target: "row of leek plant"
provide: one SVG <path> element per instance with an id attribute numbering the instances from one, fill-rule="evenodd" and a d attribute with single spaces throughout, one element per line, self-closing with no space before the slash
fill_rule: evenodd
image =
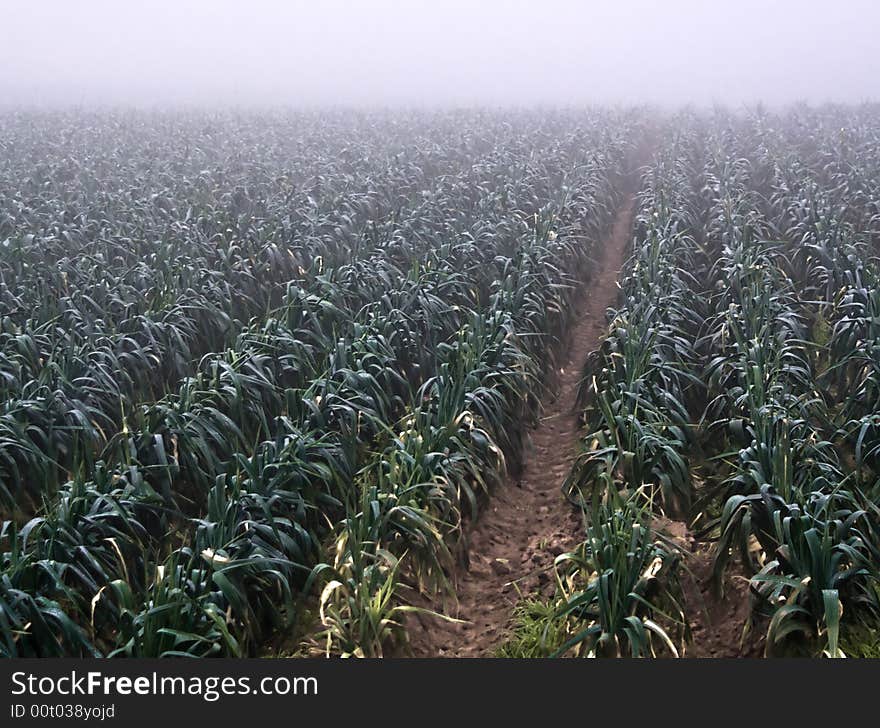
<path id="1" fill-rule="evenodd" d="M 412 591 L 431 593 L 449 586 L 445 578 L 456 545 L 463 537 L 464 516 L 476 517 L 480 496 L 502 481 L 504 473 L 520 464 L 523 432 L 537 413 L 542 376 L 552 364 L 555 350 L 568 323 L 576 272 L 582 270 L 590 252 L 583 239 L 568 236 L 567 226 L 549 210 L 541 216 L 504 275 L 496 281 L 484 313 L 476 313 L 454 340 L 438 350 L 439 371 L 419 388 L 407 415 L 358 475 L 360 499 L 337 528 L 332 561 L 319 565 L 313 573 L 324 583 L 320 599 L 320 615 L 327 653 L 348 656 L 377 656 L 406 648 L 406 615 L 421 609 L 412 605 Z M 609 223 L 618 196 L 611 186 L 603 193 L 589 237 L 595 240 Z"/>
<path id="2" fill-rule="evenodd" d="M 771 655 L 804 649 L 838 657 L 841 613 L 879 607 L 874 590 L 874 528 L 854 479 L 844 475 L 825 394 L 820 388 L 816 353 L 824 344 L 812 340 L 809 323 L 814 299 L 822 299 L 848 271 L 833 263 L 847 258 L 828 251 L 843 250 L 830 239 L 836 232 L 812 226 L 821 236 L 811 239 L 803 204 L 792 202 L 787 187 L 789 170 L 777 176 L 761 174 L 761 163 L 740 162 L 734 169 L 722 159 L 714 163 L 731 182 L 710 213 L 709 230 L 716 260 L 708 276 L 716 286 L 702 344 L 707 362 L 704 376 L 709 389 L 709 402 L 703 417 L 705 440 L 725 443 L 716 457 L 724 461 L 727 475 L 718 485 L 724 503 L 719 519 L 707 525 L 720 529 L 714 573 L 718 588 L 733 551 L 737 552 L 750 578 L 753 609 L 768 619 L 765 651 Z M 786 210 L 790 224 L 772 223 L 761 210 Z M 748 137 L 741 142 L 752 157 L 757 157 Z M 767 178 L 775 181 L 775 193 L 766 189 Z M 731 151 L 722 144 L 721 156 Z"/>
<path id="3" fill-rule="evenodd" d="M 286 310 L 288 321 L 276 319 L 239 337 L 243 351 L 232 350 L 203 364 L 203 387 L 185 383 L 179 396 L 145 410 L 144 426 L 122 434 L 120 466 L 109 470 L 99 465 L 91 482 L 76 480 L 64 488 L 58 505 L 19 530 L 5 526 L 3 625 L 7 654 L 237 654 L 250 651 L 288 616 L 289 599 L 315 557 L 321 530 L 353 500 L 351 484 L 367 453 L 414 395 L 406 394 L 433 374 L 430 348 L 459 330 L 467 310 L 477 307 L 481 285 L 505 286 L 511 275 L 525 283 L 512 289 L 539 305 L 565 295 L 565 255 L 572 243 L 548 243 L 516 264 L 533 263 L 538 270 L 533 276 L 490 249 L 480 249 L 485 265 L 469 259 L 471 278 L 463 276 L 454 246 L 431 250 L 417 268 L 420 273 L 397 293 L 383 289 L 369 294 L 370 303 L 350 322 L 351 300 L 337 307 L 330 295 L 302 296 L 293 288 Z M 300 378 L 307 380 L 317 333 L 333 343 L 329 368 L 301 389 Z M 182 523 L 168 502 L 190 498 L 196 507 L 207 499 L 208 514 Z M 373 260 L 373 266 L 348 267 L 381 281 L 389 270 Z M 535 308 L 525 306 L 520 314 L 535 319 Z M 346 326 L 351 338 L 335 339 Z M 589 195 L 571 207 L 578 213 Z M 561 276 L 547 286 L 545 277 Z"/>
<path id="4" fill-rule="evenodd" d="M 573 551 L 556 558 L 558 603 L 554 621 L 568 636 L 556 654 L 595 657 L 681 655 L 688 632 L 679 580 L 681 560 L 679 548 L 651 527 L 657 510 L 678 514 L 688 512 L 693 498 L 690 452 L 695 443 L 692 407 L 703 399 L 700 380 L 696 375 L 695 336 L 706 314 L 695 273 L 705 262 L 700 243 L 691 232 L 698 212 L 684 202 L 695 173 L 673 146 L 659 150 L 642 177 L 631 252 L 621 284 L 620 304 L 613 312 L 603 345 L 586 362 L 580 396 L 587 428 L 584 446 L 564 486 L 571 500 L 581 505 L 587 517 L 586 540 Z"/>
<path id="5" fill-rule="evenodd" d="M 587 446 L 566 486 L 572 493 L 606 508 L 614 497 L 618 516 L 627 512 L 627 499 L 642 493 L 660 494 L 661 506 L 689 516 L 689 459 L 716 461 L 694 510 L 698 512 L 721 495 L 720 517 L 704 520 L 705 533 L 717 536 L 715 580 L 718 587 L 735 551 L 749 577 L 754 611 L 767 618 L 766 654 L 805 650 L 838 657 L 841 622 L 878 614 L 878 508 L 876 502 L 876 414 L 874 263 L 867 258 L 878 224 L 877 161 L 870 142 L 877 139 L 877 124 L 860 127 L 861 139 L 825 131 L 823 115 L 803 121 L 795 111 L 789 119 L 743 119 L 721 113 L 713 119 L 686 120 L 646 174 L 641 227 L 623 288 L 626 305 L 615 312 L 607 340 L 586 367 Z M 653 619 L 633 579 L 623 579 L 626 568 L 605 572 L 597 560 L 603 546 L 595 520 L 578 554 L 589 565 L 580 589 L 561 588 L 565 604 L 578 603 L 580 619 L 568 624 L 589 654 L 647 654 L 633 621 Z M 604 573 L 606 593 L 630 594 L 630 624 L 608 618 L 612 611 L 597 589 Z M 626 296 L 639 271 L 646 280 L 635 296 Z M 648 524 L 629 516 L 631 532 Z M 563 575 L 572 557 L 559 559 Z M 852 452 L 852 472 L 843 464 Z"/>
<path id="6" fill-rule="evenodd" d="M 333 157 L 313 181 L 312 161 L 297 158 L 294 169 L 272 124 L 262 130 L 264 145 L 253 152 L 256 160 L 231 174 L 222 168 L 200 168 L 176 177 L 163 173 L 163 166 L 177 164 L 175 147 L 164 149 L 155 169 L 131 171 L 127 179 L 102 180 L 98 188 L 79 189 L 90 177 L 69 178 L 67 161 L 50 152 L 35 173 L 34 186 L 26 183 L 4 203 L 15 212 L 0 217 L 8 245 L 0 249 L 0 396 L 5 400 L 0 415 L 0 509 L 26 519 L 71 474 L 87 474 L 97 460 L 110 458 L 107 446 L 126 426 L 125 419 L 142 403 L 158 400 L 192 375 L 201 357 L 229 345 L 252 317 L 260 319 L 280 303 L 289 280 L 312 292 L 321 266 L 331 269 L 381 251 L 404 266 L 413 253 L 397 240 L 403 234 L 430 240 L 442 232 L 467 232 L 475 217 L 450 218 L 448 211 L 474 206 L 463 178 L 475 189 L 497 182 L 492 147 L 472 157 L 451 152 L 420 137 L 417 123 L 410 131 L 417 148 L 432 161 L 414 169 L 408 158 L 376 153 L 377 161 L 353 166 Z M 114 180 L 120 185 L 139 183 L 130 196 L 108 196 Z M 130 140 L 131 145 L 153 142 L 149 125 Z M 14 124 L 11 135 L 26 146 L 31 131 Z M 510 200 L 528 204 L 527 190 L 510 186 Z M 328 140 L 330 150 L 349 141 L 341 138 Z M 350 137 L 361 133 L 356 126 L 347 130 Z M 198 141 L 199 129 L 186 129 Z M 283 176 L 270 173 L 281 165 Z"/>

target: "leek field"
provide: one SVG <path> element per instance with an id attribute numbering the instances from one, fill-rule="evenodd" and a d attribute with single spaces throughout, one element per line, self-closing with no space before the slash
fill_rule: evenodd
<path id="1" fill-rule="evenodd" d="M 590 297 L 608 234 L 627 204 L 634 211 L 616 291 L 595 350 L 579 366 L 579 443 L 560 443 L 558 498 L 581 519 L 574 547 L 554 556 L 547 592 L 522 597 L 500 634 L 523 633 L 524 604 L 539 604 L 530 655 L 593 657 L 696 655 L 709 625 L 695 626 L 712 603 L 740 605 L 735 646 L 761 655 L 856 656 L 869 649 L 880 610 L 880 107 L 865 106 L 664 113 L 652 109 L 248 112 L 4 111 L 0 121 L 0 657 L 183 657 L 292 655 L 389 656 L 409 654 L 409 633 L 419 619 L 468 620 L 453 610 L 458 575 L 475 557 L 468 534 L 491 514 L 493 497 L 535 463 L 529 435 L 542 420 L 583 299 Z"/>

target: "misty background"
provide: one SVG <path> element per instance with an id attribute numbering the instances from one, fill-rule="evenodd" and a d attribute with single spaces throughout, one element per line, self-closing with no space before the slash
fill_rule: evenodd
<path id="1" fill-rule="evenodd" d="M 855 102 L 880 99 L 880 55 L 876 51 L 880 4 L 869 0 L 813 1 L 614 0 L 610 1 L 390 0 L 274 0 L 163 0 L 143 2 L 116 0 L 0 0 L 4 31 L 0 51 L 0 105 L 370 105 L 509 105 L 609 103 L 698 104 L 723 103 Z"/>

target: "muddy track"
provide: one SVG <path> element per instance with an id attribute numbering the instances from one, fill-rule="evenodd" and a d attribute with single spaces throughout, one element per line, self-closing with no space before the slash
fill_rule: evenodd
<path id="1" fill-rule="evenodd" d="M 525 450 L 525 467 L 517 480 L 510 480 L 497 489 L 470 533 L 470 567 L 452 575 L 458 598 L 457 603 L 446 606 L 445 613 L 466 621 L 462 624 L 452 624 L 433 617 L 420 616 L 412 619 L 407 626 L 413 655 L 423 657 L 490 657 L 507 634 L 513 607 L 521 594 L 552 593 L 553 583 L 551 572 L 554 558 L 577 544 L 584 533 L 581 517 L 562 496 L 561 486 L 575 457 L 579 433 L 578 414 L 574 408 L 582 364 L 597 346 L 606 328 L 606 310 L 616 302 L 618 273 L 628 253 L 635 199 L 627 197 L 619 210 L 610 234 L 598 248 L 597 272 L 581 292 L 569 337 L 565 364 L 560 368 L 554 400 L 547 402 L 538 426 L 532 433 Z"/>

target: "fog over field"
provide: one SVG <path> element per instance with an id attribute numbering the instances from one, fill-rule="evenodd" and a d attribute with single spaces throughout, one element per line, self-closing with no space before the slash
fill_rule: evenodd
<path id="1" fill-rule="evenodd" d="M 880 22 L 880 4 L 869 0 L 804 0 L 713 2 L 698 0 L 539 1 L 461 0 L 344 0 L 158 1 L 79 0 L 70 2 L 4 0 L 0 5 L 5 33 L 0 49 L 0 105 L 108 104 L 169 105 L 516 105 L 649 102 L 659 104 L 824 101 L 856 102 L 880 97 L 880 58 L 874 41 Z"/>

